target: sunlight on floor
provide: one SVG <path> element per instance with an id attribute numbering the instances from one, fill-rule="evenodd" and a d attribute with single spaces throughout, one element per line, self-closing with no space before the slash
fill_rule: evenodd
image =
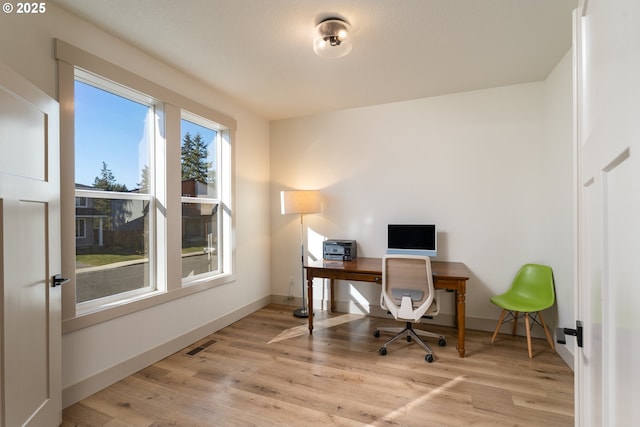
<path id="1" fill-rule="evenodd" d="M 358 307 L 363 314 L 370 314 L 370 304 L 367 298 L 363 296 L 361 292 L 351 283 L 349 285 L 349 294 L 353 303 Z"/>
<path id="2" fill-rule="evenodd" d="M 364 317 L 363 315 L 357 314 L 346 314 L 321 320 L 314 320 L 314 330 L 317 330 L 331 327 L 349 322 Z M 277 336 L 269 341 L 268 342 L 269 344 L 285 340 L 291 338 L 304 335 L 309 333 L 307 323 L 287 329 L 282 332 Z"/>
<path id="3" fill-rule="evenodd" d="M 383 419 L 390 420 L 396 419 L 401 416 L 405 416 L 411 409 L 418 406 L 424 402 L 441 394 L 452 388 L 459 383 L 463 381 L 464 376 L 459 376 L 449 381 L 442 386 L 412 401 L 393 411 L 386 415 Z M 367 427 L 371 427 L 374 425 L 370 425 Z"/>

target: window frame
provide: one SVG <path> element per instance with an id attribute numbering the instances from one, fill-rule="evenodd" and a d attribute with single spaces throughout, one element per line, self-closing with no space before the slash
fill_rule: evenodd
<path id="1" fill-rule="evenodd" d="M 55 56 L 58 66 L 58 86 L 61 115 L 60 129 L 61 145 L 62 269 L 73 279 L 62 288 L 62 306 L 63 334 L 124 315 L 142 310 L 198 292 L 235 281 L 235 255 L 233 245 L 235 229 L 235 212 L 233 208 L 235 181 L 233 169 L 236 121 L 229 117 L 56 38 L 55 41 Z M 155 190 L 154 198 L 155 226 L 155 290 L 134 295 L 85 311 L 79 311 L 75 299 L 75 201 L 76 195 L 74 177 L 75 164 L 74 153 L 74 83 L 77 68 L 115 83 L 115 87 L 122 86 L 139 92 L 145 99 L 149 98 L 155 107 L 156 121 L 164 122 L 164 129 L 156 128 L 155 159 L 151 160 L 158 171 L 165 171 L 152 179 Z M 222 273 L 211 276 L 198 275 L 198 280 L 183 284 L 181 274 L 181 240 L 179 236 L 181 227 L 180 130 L 180 121 L 184 111 L 219 125 L 220 150 L 224 160 L 220 161 L 218 197 L 216 201 L 219 205 L 222 242 L 220 244 Z M 108 192 L 110 197 L 117 198 L 126 193 Z M 207 200 L 198 198 L 199 204 Z"/>
<path id="2" fill-rule="evenodd" d="M 147 192 L 126 192 L 105 190 L 98 188 L 75 188 L 76 202 L 79 198 L 85 200 L 86 206 L 88 199 L 121 200 L 147 202 L 149 207 L 148 220 L 148 227 L 149 231 L 147 244 L 148 250 L 147 256 L 148 260 L 147 270 L 148 282 L 141 287 L 80 302 L 76 301 L 76 315 L 82 315 L 103 309 L 125 301 L 155 293 L 159 289 L 165 289 L 164 285 L 159 287 L 156 278 L 157 255 L 165 253 L 156 247 L 156 236 L 158 232 L 156 225 L 156 201 L 154 184 L 156 175 L 155 142 L 164 124 L 154 120 L 150 120 L 144 124 L 149 128 L 144 133 L 149 137 L 147 153 L 147 160 L 150 172 L 149 180 L 151 185 Z M 143 95 L 136 91 L 74 66 L 74 87 L 76 82 L 80 82 L 95 89 L 147 107 L 147 114 L 157 118 L 156 110 L 161 107 L 160 102 L 148 96 Z M 73 145 L 75 151 L 75 137 Z M 159 171 L 161 176 L 163 171 Z"/>
<path id="3" fill-rule="evenodd" d="M 223 157 L 223 149 L 225 142 L 225 129 L 218 124 L 185 110 L 181 110 L 181 122 L 184 120 L 209 129 L 216 131 L 216 136 L 215 147 L 216 151 L 215 156 L 216 159 L 215 180 L 219 184 L 229 178 L 225 174 L 224 166 L 221 160 Z M 220 274 L 225 270 L 224 263 L 226 256 L 226 251 L 223 250 L 226 238 L 225 237 L 228 233 L 225 228 L 222 213 L 216 221 L 217 227 L 217 234 L 218 240 L 216 245 L 216 249 L 218 258 L 218 267 L 214 272 L 198 274 L 194 276 L 182 277 L 182 286 L 190 286 L 197 284 L 206 279 L 207 274 Z M 221 189 L 216 187 L 216 197 L 198 197 L 194 195 L 189 195 L 181 194 L 181 207 L 185 204 L 208 204 L 217 205 L 218 212 L 223 213 L 220 194 Z M 182 128 L 180 133 L 182 134 Z"/>

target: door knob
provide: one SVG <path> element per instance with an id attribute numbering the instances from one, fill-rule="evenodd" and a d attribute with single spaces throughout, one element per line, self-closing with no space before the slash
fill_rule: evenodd
<path id="1" fill-rule="evenodd" d="M 63 277 L 61 274 L 57 274 L 52 277 L 52 287 L 60 286 L 61 285 L 68 282 L 71 279 Z"/>

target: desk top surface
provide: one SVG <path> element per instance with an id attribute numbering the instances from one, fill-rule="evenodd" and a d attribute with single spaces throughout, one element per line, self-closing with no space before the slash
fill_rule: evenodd
<path id="1" fill-rule="evenodd" d="M 377 258 L 359 257 L 352 261 L 321 260 L 315 261 L 305 266 L 306 269 L 317 269 L 330 270 L 345 271 L 382 275 L 382 258 Z M 431 260 L 432 271 L 434 276 L 441 276 L 454 279 L 468 280 L 470 276 L 470 272 L 464 263 L 458 262 L 435 261 Z"/>

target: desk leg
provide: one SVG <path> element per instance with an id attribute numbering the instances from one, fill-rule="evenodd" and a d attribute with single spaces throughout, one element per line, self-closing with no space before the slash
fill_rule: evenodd
<path id="1" fill-rule="evenodd" d="M 308 295 L 308 325 L 309 333 L 312 334 L 313 328 L 313 316 L 314 318 L 313 312 L 314 314 L 313 307 L 313 277 L 308 277 L 307 289 Z"/>
<path id="2" fill-rule="evenodd" d="M 465 303 L 466 295 L 466 284 L 463 280 L 459 285 L 456 294 L 456 311 L 457 317 L 458 339 L 458 344 L 457 348 L 460 357 L 464 357 L 465 353 L 465 311 L 466 301 Z"/>
<path id="3" fill-rule="evenodd" d="M 330 310 L 333 314 L 335 311 L 335 305 L 334 286 L 334 279 L 329 279 L 330 281 Z"/>

